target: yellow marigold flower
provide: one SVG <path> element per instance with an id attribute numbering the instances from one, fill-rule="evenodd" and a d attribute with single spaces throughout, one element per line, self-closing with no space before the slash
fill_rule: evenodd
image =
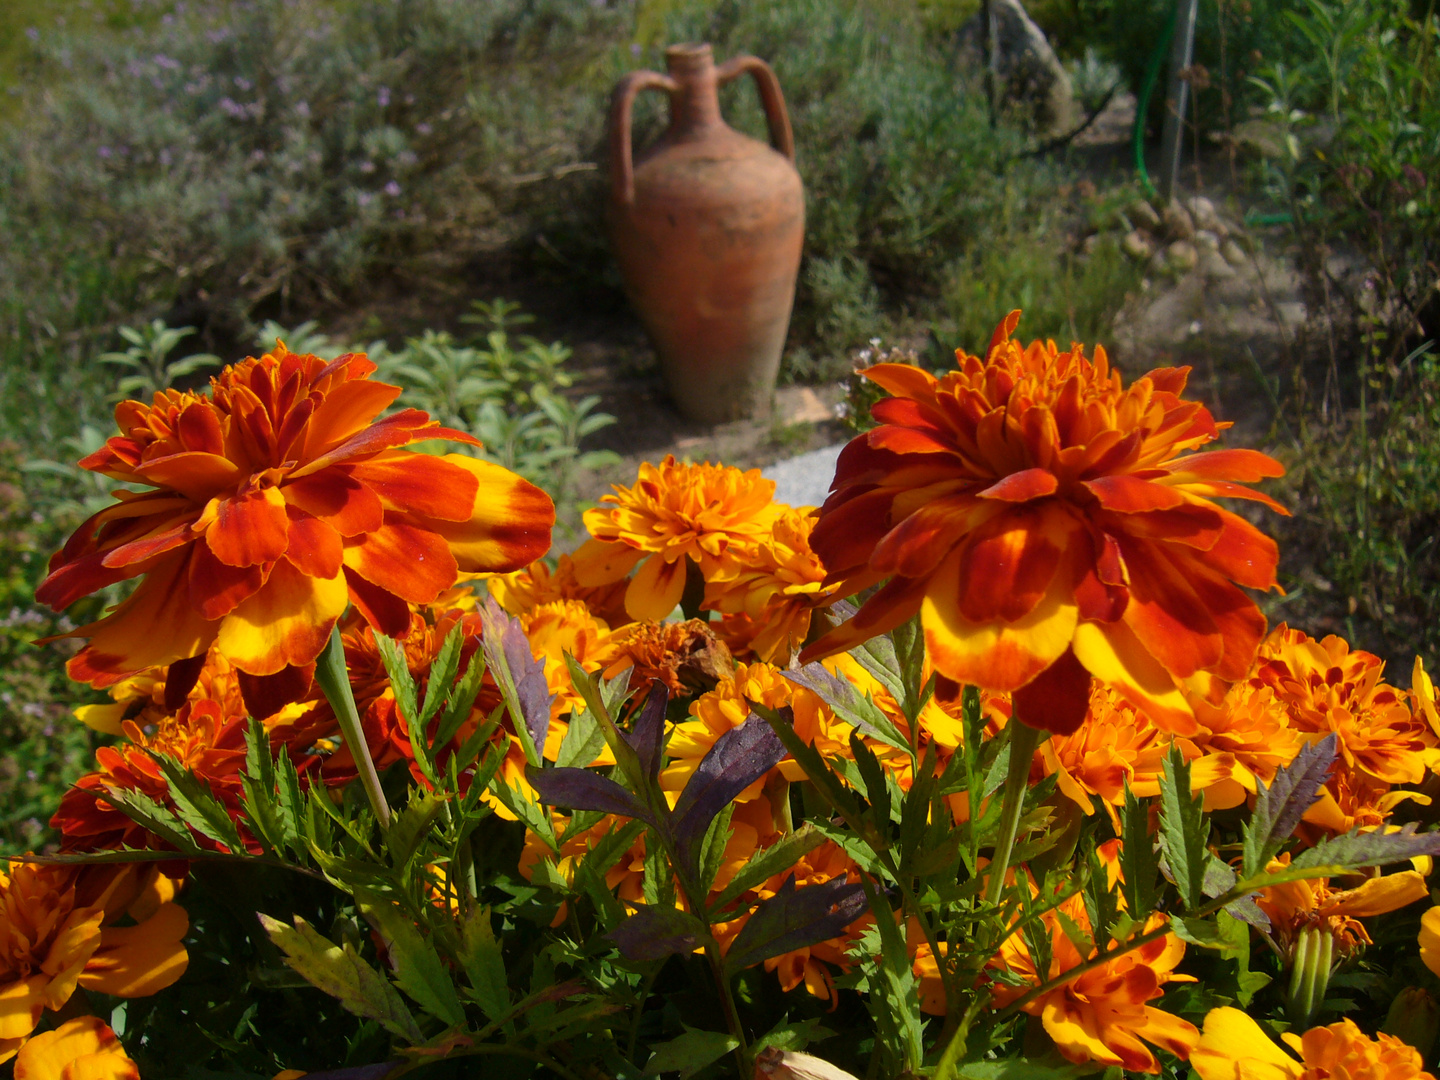
<path id="1" fill-rule="evenodd" d="M 595 617 L 583 603 L 577 600 L 565 600 L 540 604 L 518 617 L 536 659 L 542 660 L 548 688 L 555 699 L 552 705 L 552 715 L 555 719 L 583 705 L 583 700 L 572 684 L 565 659 L 566 654 L 572 655 L 587 672 L 605 668 L 613 662 L 616 651 L 611 641 L 611 632 L 604 622 Z"/>
<path id="2" fill-rule="evenodd" d="M 1437 706 L 1437 696 L 1434 684 L 1425 670 L 1421 656 L 1417 656 L 1412 671 L 1412 688 L 1413 710 L 1417 717 L 1422 718 L 1429 726 L 1436 738 L 1440 740 L 1440 706 Z"/>
<path id="3" fill-rule="evenodd" d="M 1424 876 L 1413 870 L 1368 879 L 1355 889 L 1333 890 L 1328 879 L 1307 879 L 1266 887 L 1256 896 L 1256 902 L 1271 920 L 1270 940 L 1285 961 L 1289 962 L 1301 931 L 1318 927 L 1334 938 L 1336 952 L 1343 956 L 1373 942 L 1360 919 L 1397 910 L 1428 896 Z M 1286 853 L 1270 863 L 1266 870 L 1274 872 L 1289 866 L 1290 856 Z"/>
<path id="4" fill-rule="evenodd" d="M 14 1080 L 141 1080 L 138 1069 L 111 1028 L 95 1016 L 85 1016 L 69 1020 L 55 1029 L 33 1037 L 20 1050 L 14 1064 Z"/>
<path id="5" fill-rule="evenodd" d="M 470 435 L 441 427 L 413 408 L 379 416 L 402 391 L 369 378 L 377 367 L 360 353 L 331 360 L 289 353 L 281 343 L 274 352 L 227 367 L 212 379 L 208 393 L 159 391 L 151 403 L 123 401 L 114 410 L 120 433 L 80 463 L 83 468 L 152 490 L 117 492 L 117 502 L 88 519 L 54 557 L 36 598 L 58 610 L 106 585 L 140 576 L 132 595 L 105 618 L 71 632 L 90 641 L 67 665 L 72 678 L 103 688 L 143 668 L 192 661 L 214 647 L 242 672 L 242 687 L 255 715 L 264 716 L 305 694 L 312 665 L 352 601 L 371 623 L 394 637 L 406 630 L 410 603 L 427 604 L 455 583 L 458 572 L 509 571 L 533 561 L 548 548 L 555 510 L 548 496 L 507 469 L 463 455 L 433 456 L 403 450 L 412 443 L 439 438 L 478 445 Z"/>
<path id="6" fill-rule="evenodd" d="M 185 911 L 172 901 L 174 885 L 153 866 L 53 866 L 10 861 L 8 872 L 0 872 L 0 1063 L 14 1056 L 36 1027 L 45 1009 L 60 1010 L 78 987 L 122 997 L 143 997 L 171 985 L 183 974 L 189 959 L 182 942 L 189 926 Z M 127 914 L 137 922 L 135 926 L 119 927 L 109 925 Z"/>
<path id="7" fill-rule="evenodd" d="M 1212 1010 L 1205 1018 L 1203 1034 L 1189 1057 L 1191 1067 L 1201 1080 L 1401 1080 L 1437 1080 L 1425 1070 L 1419 1052 L 1397 1038 L 1383 1033 L 1372 1039 L 1348 1019 L 1325 1027 L 1315 1027 L 1301 1035 L 1286 1033 L 1281 1038 L 1299 1057 L 1298 1061 L 1275 1044 L 1249 1015 L 1236 1008 L 1226 1007 Z"/>
<path id="8" fill-rule="evenodd" d="M 730 616 L 743 617 L 752 632 L 745 643 L 757 659 L 784 665 L 808 637 L 813 609 L 829 600 L 830 591 L 824 586 L 825 568 L 810 546 L 810 536 L 816 521 L 814 508 L 793 509 L 786 507 L 773 525 L 770 536 L 758 545 L 755 555 L 746 561 L 738 575 L 727 581 L 708 581 L 703 606 Z"/>
<path id="9" fill-rule="evenodd" d="M 889 579 L 852 620 L 809 647 L 805 660 L 846 649 L 919 613 L 935 669 L 956 682 L 1014 694 L 1019 718 L 1057 734 L 1072 731 L 1083 721 L 1092 674 L 1147 709 L 1156 721 L 1183 734 L 1195 730 L 1193 711 L 1180 687 L 1206 672 L 1231 681 L 1245 676 L 1266 626 L 1264 616 L 1240 587 L 1274 588 L 1277 546 L 1247 521 L 1215 504 L 1215 497 L 1250 498 L 1280 507 L 1245 485 L 1283 472 L 1275 460 L 1248 449 L 1189 453 L 1215 440 L 1222 429 L 1202 404 L 1182 398 L 1189 369 L 1158 368 L 1125 387 L 1100 347 L 1089 360 L 1078 344 L 1062 354 L 1051 341 L 1023 347 L 1011 338 L 1020 316 L 1014 311 L 997 329 L 984 359 L 957 352 L 957 369 L 938 377 L 910 365 L 883 363 L 863 373 L 893 395 L 872 407 L 880 426 L 852 440 L 843 452 L 811 543 L 844 595 Z"/>
<path id="10" fill-rule="evenodd" d="M 1422 916 L 1419 937 L 1420 956 L 1422 960 L 1431 971 L 1440 977 L 1440 905 L 1432 908 Z"/>
<path id="11" fill-rule="evenodd" d="M 623 580 L 592 588 L 581 586 L 575 576 L 574 562 L 569 554 L 561 554 L 553 571 L 544 560 L 538 560 L 523 569 L 507 574 L 490 575 L 487 582 L 490 593 L 507 612 L 519 616 L 542 604 L 565 600 L 577 600 L 583 603 L 601 620 L 614 628 L 630 621 L 625 611 L 624 598 L 628 583 Z"/>
<path id="12" fill-rule="evenodd" d="M 1292 727 L 1314 740 L 1335 733 L 1343 767 L 1379 784 L 1420 783 L 1431 764 L 1440 759 L 1435 736 L 1426 723 L 1412 712 L 1408 694 L 1381 681 L 1385 662 L 1371 653 L 1352 649 L 1342 638 L 1332 635 L 1319 641 L 1281 624 L 1258 650 L 1256 670 L 1249 681 L 1272 688 Z"/>
<path id="13" fill-rule="evenodd" d="M 1156 1045 L 1184 1060 L 1199 1039 L 1199 1032 L 1188 1022 L 1145 1003 L 1163 996 L 1166 982 L 1194 980 L 1174 973 L 1186 947 L 1173 933 L 1162 938 L 1121 955 L 1024 1005 L 1023 1012 L 1037 1016 L 1063 1056 L 1075 1063 L 1091 1062 L 1154 1074 L 1160 1072 L 1160 1063 L 1146 1043 Z M 1091 957 L 1082 956 L 1054 911 L 1043 916 L 1053 944 L 1051 964 L 1043 979 L 1050 979 L 1074 968 Z M 1042 983 L 1020 934 L 1013 934 L 1006 940 L 994 962 L 1032 986 Z M 1082 897 L 1076 895 L 1057 909 L 1088 933 L 1090 926 Z M 996 1003 L 1002 1006 L 1021 997 L 1029 987 L 996 983 L 992 986 Z M 1164 915 L 1153 915 L 1145 926 L 1147 930 L 1164 924 Z"/>
<path id="14" fill-rule="evenodd" d="M 639 564 L 639 570 L 626 589 L 624 606 L 632 619 L 662 620 L 676 607 L 684 593 L 688 566 L 694 563 L 708 583 L 733 579 L 769 533 L 782 508 L 773 503 L 775 485 L 756 470 L 745 472 L 729 466 L 680 464 L 670 455 L 658 465 L 643 463 L 634 487 L 617 486 L 600 500 L 611 505 L 592 508 L 583 517 L 591 538 L 574 555 L 575 577 L 582 586 L 594 588 L 620 580 Z"/>

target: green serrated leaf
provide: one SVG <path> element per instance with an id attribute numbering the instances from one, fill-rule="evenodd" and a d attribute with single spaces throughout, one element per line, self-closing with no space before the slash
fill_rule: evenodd
<path id="1" fill-rule="evenodd" d="M 1209 827 L 1203 812 L 1203 796 L 1192 795 L 1190 768 L 1177 745 L 1173 744 L 1164 761 L 1164 774 L 1161 780 L 1161 804 L 1160 835 L 1168 866 L 1186 908 L 1193 910 L 1204 904 L 1204 878 L 1209 857 L 1208 844 Z"/>
<path id="2" fill-rule="evenodd" d="M 501 946 L 494 933 L 490 908 L 477 905 L 471 909 L 462 926 L 461 961 L 470 983 L 471 995 L 490 1021 L 496 1021 L 507 1014 L 511 1007 L 506 971 Z"/>
<path id="3" fill-rule="evenodd" d="M 724 859 L 726 849 L 731 835 L 730 824 L 736 804 L 731 801 L 711 821 L 702 842 L 698 859 L 699 877 L 697 883 L 699 896 L 707 896 Z"/>
<path id="4" fill-rule="evenodd" d="M 397 986 L 428 1013 L 454 1028 L 466 1025 L 464 1011 L 451 978 L 431 938 L 423 933 L 394 902 L 357 889 L 354 894 L 358 908 L 386 940 Z"/>
<path id="5" fill-rule="evenodd" d="M 594 762 L 606 745 L 604 735 L 593 714 L 587 708 L 573 713 L 557 753 L 556 766 L 584 768 Z"/>
<path id="6" fill-rule="evenodd" d="M 418 786 L 411 789 L 409 801 L 405 809 L 392 817 L 386 838 L 386 844 L 392 864 L 397 870 L 403 870 L 413 858 L 431 827 L 446 805 L 446 800 L 432 792 Z"/>
<path id="7" fill-rule="evenodd" d="M 419 729 L 425 730 L 452 692 L 460 658 L 461 647 L 463 642 L 462 626 L 457 623 L 448 633 L 430 668 L 428 675 L 425 699 L 419 714 Z"/>
<path id="8" fill-rule="evenodd" d="M 350 945 L 338 946 L 318 933 L 302 918 L 296 915 L 294 928 L 259 912 L 258 917 L 268 936 L 285 955 L 287 964 L 315 987 L 335 998 L 351 1013 L 374 1021 L 412 1046 L 424 1043 L 424 1036 L 403 1000 L 390 983 L 363 960 Z"/>
<path id="9" fill-rule="evenodd" d="M 166 778 L 169 794 L 177 814 L 185 824 L 234 853 L 243 853 L 246 849 L 235 824 L 227 810 L 213 794 L 205 783 L 170 756 L 152 752 L 152 757 L 159 765 Z"/>
<path id="10" fill-rule="evenodd" d="M 656 1046 L 642 1074 L 649 1076 L 678 1071 L 680 1080 L 686 1080 L 739 1046 L 739 1040 L 728 1033 L 704 1031 L 687 1027 L 683 1034 L 674 1039 Z"/>
<path id="11" fill-rule="evenodd" d="M 437 747 L 447 746 L 471 713 L 483 681 L 485 666 L 483 651 L 476 648 L 463 677 L 454 686 L 442 717 L 437 727 L 435 741 Z"/>
<path id="12" fill-rule="evenodd" d="M 432 786 L 438 784 L 438 777 L 435 771 L 433 751 L 426 740 L 425 723 L 420 720 L 416 687 L 403 646 L 382 634 L 375 633 L 375 641 L 390 681 L 400 719 L 404 723 L 415 761 L 424 776 Z"/>
<path id="13" fill-rule="evenodd" d="M 1142 914 L 1154 910 L 1156 904 L 1159 863 L 1149 832 L 1149 810 L 1147 804 L 1140 802 L 1130 790 L 1127 780 L 1125 785 L 1122 818 L 1122 846 L 1120 854 L 1122 881 L 1121 889 L 1129 911 Z"/>

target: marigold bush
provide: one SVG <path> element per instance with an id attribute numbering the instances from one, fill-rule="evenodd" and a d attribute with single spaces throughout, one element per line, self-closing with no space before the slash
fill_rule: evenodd
<path id="1" fill-rule="evenodd" d="M 1012 315 L 986 351 L 938 378 L 899 363 L 873 368 L 881 423 L 843 451 L 832 496 L 820 510 L 782 506 L 759 474 L 665 459 L 585 515 L 590 537 L 574 554 L 543 562 L 552 515 L 544 495 L 497 466 L 400 449 L 446 433 L 412 410 L 383 415 L 395 396 L 357 355 L 326 362 L 279 350 L 224 371 L 206 394 L 163 393 L 116 409 L 122 432 L 84 464 L 154 489 L 119 492 L 55 558 L 46 594 L 57 605 L 118 579 L 141 578 L 117 610 L 83 627 L 73 675 L 108 688 L 109 703 L 81 705 L 76 718 L 114 739 L 54 811 L 62 851 L 19 858 L 0 880 L 0 1048 L 21 1078 L 344 1075 L 487 1068 L 533 1077 L 720 1076 L 1075 1077 L 1107 1071 L 1233 1079 L 1430 1076 L 1440 933 L 1428 880 L 1440 833 L 1421 828 L 1440 766 L 1435 690 L 1418 658 L 1407 690 L 1388 683 L 1380 657 L 1267 621 L 1247 589 L 1273 587 L 1276 546 L 1215 498 L 1269 499 L 1251 486 L 1279 470 L 1256 451 L 1204 449 L 1224 427 L 1184 394 L 1183 368 L 1123 382 L 1102 353 L 1015 342 Z M 188 1026 L 214 1035 L 200 1049 L 176 1034 Z"/>

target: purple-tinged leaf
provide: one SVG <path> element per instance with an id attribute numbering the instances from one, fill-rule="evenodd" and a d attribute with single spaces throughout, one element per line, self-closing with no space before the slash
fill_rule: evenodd
<path id="1" fill-rule="evenodd" d="M 1239 877 L 1230 866 L 1212 853 L 1206 867 L 1203 885 L 1204 895 L 1213 899 L 1221 896 L 1232 890 Z M 1251 897 L 1247 896 L 1227 905 L 1225 911 L 1233 917 L 1268 934 L 1272 929 L 1270 919 Z"/>
<path id="2" fill-rule="evenodd" d="M 544 661 L 535 658 L 519 620 L 505 612 L 493 599 L 488 599 L 480 612 L 483 632 L 482 642 L 486 663 L 500 690 L 530 765 L 539 766 L 549 729 L 552 698 L 544 674 Z"/>
<path id="3" fill-rule="evenodd" d="M 1250 821 L 1244 830 L 1243 865 L 1247 877 L 1262 872 L 1291 836 L 1304 814 L 1320 797 L 1320 789 L 1325 784 L 1337 755 L 1337 736 L 1332 733 L 1319 742 L 1302 747 L 1290 764 L 1279 769 L 1270 785 L 1258 780 L 1256 805 Z"/>
<path id="4" fill-rule="evenodd" d="M 786 748 L 765 720 L 753 714 L 741 725 L 722 734 L 704 757 L 681 793 L 673 810 L 674 837 L 681 856 L 693 866 L 698 848 L 712 821 L 720 810 L 787 756 Z"/>
<path id="5" fill-rule="evenodd" d="M 1295 870 L 1324 868 L 1329 876 L 1364 867 L 1385 865 L 1422 857 L 1440 857 L 1440 832 L 1417 833 L 1417 823 L 1411 822 L 1392 832 L 1362 832 L 1358 829 L 1322 842 L 1296 856 L 1289 865 Z"/>
<path id="6" fill-rule="evenodd" d="M 537 768 L 527 765 L 526 776 L 543 803 L 565 809 L 594 811 L 637 819 L 653 824 L 653 820 L 644 806 L 633 794 L 611 779 L 585 769 L 561 767 L 557 768 Z"/>
<path id="7" fill-rule="evenodd" d="M 614 941 L 625 958 L 632 961 L 653 961 L 673 955 L 692 953 L 708 936 L 707 927 L 692 915 L 671 906 L 656 905 L 642 907 L 605 936 Z"/>
<path id="8" fill-rule="evenodd" d="M 823 884 L 797 889 L 792 874 L 774 896 L 758 905 L 733 942 L 726 958 L 726 967 L 733 972 L 760 963 L 767 959 L 835 937 L 865 912 L 867 903 L 862 885 L 837 878 Z"/>
<path id="9" fill-rule="evenodd" d="M 665 717 L 670 692 L 663 682 L 655 680 L 626 740 L 635 750 L 642 766 L 652 780 L 658 777 L 661 764 Z"/>

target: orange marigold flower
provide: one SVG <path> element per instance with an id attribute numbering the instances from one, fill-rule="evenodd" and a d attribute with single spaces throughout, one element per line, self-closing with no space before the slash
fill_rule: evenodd
<path id="1" fill-rule="evenodd" d="M 96 770 L 79 778 L 62 798 L 50 824 L 60 832 L 66 851 L 155 846 L 166 847 L 142 826 L 101 797 L 111 790 L 138 792 L 166 806 L 173 806 L 166 778 L 152 754 L 166 754 L 206 785 L 240 828 L 242 838 L 251 841 L 241 815 L 242 781 L 248 723 L 246 713 L 206 698 L 184 704 L 175 714 L 161 715 L 143 728 L 136 720 L 124 720 L 120 726 L 128 741 L 96 749 Z M 196 832 L 196 844 L 218 850 L 220 845 Z"/>
<path id="2" fill-rule="evenodd" d="M 738 575 L 726 581 L 707 582 L 704 607 L 743 620 L 748 631 L 744 642 L 756 659 L 784 665 L 808 637 L 813 609 L 829 600 L 829 591 L 824 585 L 826 570 L 810 546 L 810 536 L 816 521 L 813 508 L 793 509 L 786 507 L 773 526 L 769 537 L 759 544 L 754 556 L 747 560 Z"/>
<path id="3" fill-rule="evenodd" d="M 762 478 L 758 469 L 745 472 L 729 466 L 681 464 L 671 455 L 658 465 L 643 463 L 634 487 L 615 486 L 601 501 L 612 505 L 592 508 L 583 517 L 591 538 L 574 553 L 575 577 L 582 586 L 594 588 L 620 580 L 639 564 L 639 570 L 626 589 L 624 606 L 632 619 L 663 620 L 683 596 L 689 565 L 695 564 L 707 583 L 732 580 L 768 534 L 783 508 L 773 503 L 775 484 Z"/>
<path id="4" fill-rule="evenodd" d="M 522 569 L 508 574 L 491 576 L 487 582 L 490 593 L 508 613 L 519 616 L 542 604 L 575 599 L 583 603 L 600 619 L 614 628 L 631 621 L 625 610 L 624 597 L 629 582 L 622 579 L 605 585 L 588 588 L 580 585 L 576 578 L 573 559 L 567 554 L 561 554 L 554 571 L 541 559 Z"/>
<path id="5" fill-rule="evenodd" d="M 1314 741 L 1332 733 L 1337 736 L 1341 767 L 1356 774 L 1362 782 L 1385 785 L 1421 782 L 1430 766 L 1440 761 L 1436 737 L 1422 716 L 1412 711 L 1410 695 L 1381 681 L 1385 662 L 1369 652 L 1354 649 L 1334 634 L 1319 641 L 1281 624 L 1261 645 L 1251 683 L 1270 687 L 1293 728 Z"/>
<path id="6" fill-rule="evenodd" d="M 1190 1056 L 1190 1066 L 1202 1080 L 1374 1080 L 1437 1080 L 1431 1073 L 1424 1071 L 1420 1053 L 1396 1037 L 1382 1033 L 1372 1039 L 1348 1019 L 1323 1027 L 1313 1028 L 1301 1035 L 1286 1033 L 1280 1037 L 1299 1057 L 1298 1061 L 1275 1044 L 1249 1015 L 1236 1008 L 1225 1007 L 1212 1010 L 1205 1018 L 1203 1034 Z"/>
<path id="7" fill-rule="evenodd" d="M 69 1020 L 55 1029 L 33 1037 L 20 1050 L 14 1065 L 14 1080 L 141 1080 L 138 1069 L 111 1028 L 95 1016 L 84 1016 Z"/>
<path id="8" fill-rule="evenodd" d="M 638 695 L 646 694 L 651 683 L 657 681 L 665 684 L 674 695 L 686 695 L 711 689 L 720 681 L 732 676 L 736 665 L 727 647 L 708 623 L 701 620 L 664 623 L 649 621 L 631 623 L 616 630 L 611 639 L 616 656 L 604 673 L 607 679 L 628 668 L 633 669 L 628 687 Z"/>
<path id="9" fill-rule="evenodd" d="M 71 632 L 90 640 L 67 667 L 76 680 L 102 688 L 142 669 L 201 658 L 212 646 L 242 673 L 241 685 L 258 716 L 304 694 L 313 663 L 351 600 L 370 622 L 393 635 L 403 634 L 409 619 L 407 603 L 428 603 L 453 584 L 459 572 L 506 571 L 528 564 L 548 548 L 554 506 L 542 491 L 499 466 L 461 455 L 434 457 L 400 449 L 428 438 L 475 442 L 411 408 L 377 420 L 401 389 L 369 379 L 376 366 L 360 353 L 329 362 L 278 347 L 274 352 L 233 365 L 211 380 L 210 393 L 160 391 L 151 405 L 125 400 L 114 412 L 121 433 L 79 464 L 113 479 L 154 489 L 142 494 L 120 491 L 116 503 L 88 519 L 54 557 L 36 598 L 58 610 L 106 585 L 141 575 L 133 594 L 107 617 Z"/>
<path id="10" fill-rule="evenodd" d="M 1024 1005 L 1023 1011 L 1039 1018 L 1063 1056 L 1075 1063 L 1093 1062 L 1156 1075 L 1161 1066 L 1147 1042 L 1185 1060 L 1200 1034 L 1190 1023 L 1145 1003 L 1163 996 L 1166 982 L 1191 980 L 1173 973 L 1186 951 L 1184 944 L 1172 933 L 1112 959 Z M 1043 916 L 1052 941 L 1052 960 L 1044 979 L 1054 978 L 1086 961 L 1053 911 Z M 1032 986 L 1042 983 L 1020 934 L 1013 934 L 1004 943 L 994 962 Z M 1065 900 L 1058 909 L 1088 934 L 1090 925 L 1081 895 Z M 1003 1006 L 1021 997 L 1029 987 L 996 983 L 992 986 L 997 1005 Z M 1153 915 L 1145 926 L 1147 930 L 1164 924 L 1164 915 Z"/>
<path id="11" fill-rule="evenodd" d="M 1042 744 L 1038 755 L 1043 775 L 1058 774 L 1058 790 L 1076 803 L 1087 815 L 1094 812 L 1093 798 L 1099 796 L 1117 832 L 1121 829 L 1116 808 L 1123 806 L 1126 785 L 1139 798 L 1158 796 L 1166 756 L 1173 743 L 1191 765 L 1191 790 L 1206 794 L 1207 808 L 1215 809 L 1209 794 L 1231 782 L 1236 772 L 1236 759 L 1229 753 L 1204 754 L 1192 741 L 1165 732 L 1111 688 L 1097 682 L 1093 685 L 1088 713 L 1080 728 L 1071 734 L 1056 736 Z M 1234 806 L 1244 799 L 1240 799 L 1223 805 Z"/>
<path id="12" fill-rule="evenodd" d="M 182 943 L 189 926 L 185 911 L 172 901 L 176 885 L 153 866 L 55 866 L 11 861 L 7 872 L 0 871 L 0 1063 L 15 1055 L 36 1027 L 45 1009 L 60 1010 L 78 987 L 122 997 L 148 996 L 174 983 L 185 971 L 189 958 Z M 117 927 L 110 925 L 127 914 L 137 922 L 135 926 Z"/>
<path id="13" fill-rule="evenodd" d="M 1207 790 L 1207 810 L 1223 809 L 1239 805 L 1257 791 L 1257 780 L 1272 783 L 1279 768 L 1289 764 L 1308 739 L 1306 734 L 1290 725 L 1287 712 L 1278 702 L 1272 689 L 1248 680 L 1230 686 L 1217 704 L 1192 695 L 1199 727 L 1187 740 L 1208 756 L 1225 755 L 1233 766 L 1229 774 Z"/>
<path id="14" fill-rule="evenodd" d="M 1336 954 L 1346 956 L 1373 942 L 1360 919 L 1397 910 L 1428 896 L 1424 876 L 1413 870 L 1368 879 L 1355 889 L 1333 890 L 1328 879 L 1307 879 L 1266 887 L 1256 896 L 1256 902 L 1271 921 L 1270 941 L 1282 958 L 1288 963 L 1301 932 L 1311 928 L 1319 928 L 1334 938 Z M 1290 856 L 1286 853 L 1270 863 L 1266 871 L 1275 872 L 1289 866 Z"/>
<path id="15" fill-rule="evenodd" d="M 1078 344 L 1063 354 L 1050 342 L 1022 347 L 1011 338 L 1020 314 L 1014 311 L 996 330 L 985 360 L 957 351 L 957 369 L 939 378 L 904 364 L 877 364 L 863 373 L 893 395 L 872 408 L 880 426 L 854 439 L 841 454 L 833 487 L 811 540 L 842 596 L 890 579 L 851 619 L 806 650 L 802 660 L 842 651 L 919 613 L 934 668 L 956 682 L 1014 693 L 1019 718 L 1057 734 L 1075 730 L 1085 715 L 1091 673 L 1145 709 L 1157 723 L 1185 734 L 1196 729 L 1193 710 L 1179 687 L 1204 672 L 1233 681 L 1247 674 L 1266 620 L 1240 587 L 1275 587 L 1276 545 L 1247 521 L 1215 504 L 1214 497 L 1241 497 L 1279 506 L 1243 484 L 1283 473 L 1277 461 L 1249 449 L 1186 453 L 1212 442 L 1222 429 L 1202 404 L 1182 399 L 1189 368 L 1159 368 L 1125 388 L 1100 347 L 1088 360 Z"/>

